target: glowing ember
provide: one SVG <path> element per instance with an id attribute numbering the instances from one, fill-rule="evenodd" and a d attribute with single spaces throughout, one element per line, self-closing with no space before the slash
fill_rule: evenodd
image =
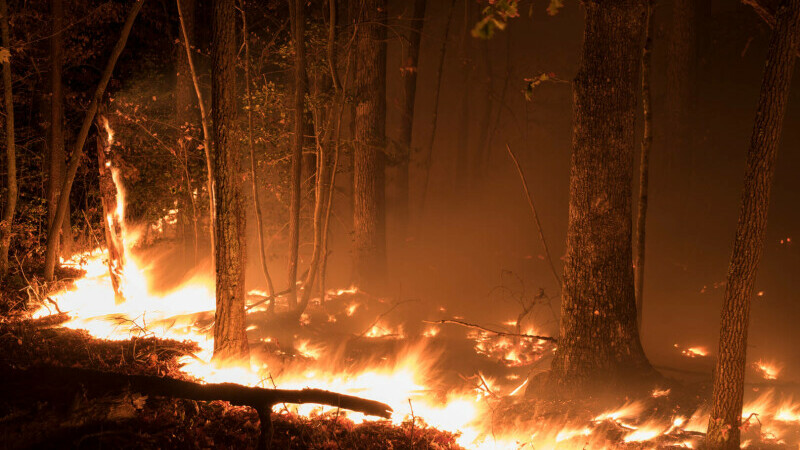
<path id="1" fill-rule="evenodd" d="M 681 353 L 686 356 L 691 358 L 700 357 L 704 357 L 708 355 L 708 351 L 705 347 L 701 347 L 691 347 L 684 350 Z"/>

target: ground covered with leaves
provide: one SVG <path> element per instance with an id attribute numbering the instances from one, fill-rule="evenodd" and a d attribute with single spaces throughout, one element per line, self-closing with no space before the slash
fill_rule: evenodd
<path id="1" fill-rule="evenodd" d="M 85 392 L 65 392 L 42 401 L 35 393 L 37 386 L 32 386 L 28 402 L 20 392 L 0 394 L 0 441 L 7 448 L 255 448 L 259 434 L 259 417 L 252 408 L 234 406 L 222 401 L 205 402 L 157 397 L 146 398 L 134 393 L 89 399 Z M 135 375 L 156 375 L 192 380 L 180 370 L 177 358 L 197 350 L 193 343 L 164 340 L 150 337 L 118 341 L 96 339 L 81 331 L 49 327 L 53 323 L 33 322 L 0 322 L 0 369 L 50 366 L 77 367 Z M 459 448 L 455 443 L 456 436 L 426 426 L 417 419 L 396 426 L 385 420 L 356 424 L 341 414 L 334 413 L 303 417 L 277 407 L 273 417 L 273 448 L 322 449 L 448 449 Z"/>

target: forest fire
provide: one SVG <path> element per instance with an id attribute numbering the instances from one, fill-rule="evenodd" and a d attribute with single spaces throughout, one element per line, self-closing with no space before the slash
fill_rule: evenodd
<path id="1" fill-rule="evenodd" d="M 249 448 L 402 450 L 525 449 L 787 449 L 800 447 L 800 362 L 796 357 L 797 279 L 798 183 L 796 154 L 777 162 L 782 134 L 796 148 L 797 98 L 790 93 L 800 47 L 800 0 L 667 0 L 502 1 L 274 0 L 84 0 L 0 0 L 0 67 L 2 71 L 0 199 L 0 444 L 10 448 Z"/>

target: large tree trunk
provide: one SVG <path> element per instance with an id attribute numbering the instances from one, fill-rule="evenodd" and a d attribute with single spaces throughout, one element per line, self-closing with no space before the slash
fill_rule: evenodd
<path id="1" fill-rule="evenodd" d="M 13 229 L 12 224 L 15 213 L 18 194 L 16 168 L 15 133 L 12 88 L 11 69 L 10 64 L 11 54 L 2 62 L 3 70 L 3 77 L 6 135 L 6 160 L 7 182 L 6 201 L 4 206 L 2 219 L 0 223 L 0 280 L 8 274 L 9 265 L 8 256 Z M 10 50 L 10 43 L 8 9 L 6 0 L 0 0 L 0 32 L 3 47 Z"/>
<path id="2" fill-rule="evenodd" d="M 48 227 L 52 225 L 55 215 L 58 201 L 66 170 L 66 156 L 64 146 L 64 133 L 63 128 L 64 116 L 62 76 L 63 56 L 63 37 L 62 33 L 64 13 L 62 0 L 50 0 L 50 10 L 52 22 L 51 35 L 49 40 L 50 52 L 50 109 L 47 157 L 48 166 L 47 189 Z M 59 240 L 57 256 L 69 256 L 72 248 L 72 238 L 69 207 L 68 205 Z"/>
<path id="3" fill-rule="evenodd" d="M 57 258 L 58 236 L 67 213 L 72 185 L 83 155 L 83 148 L 103 94 L 110 79 L 117 61 L 125 46 L 133 24 L 140 10 L 144 0 L 137 0 L 129 12 L 118 40 L 110 56 L 93 96 L 74 145 L 59 197 L 58 206 L 53 221 L 48 230 L 47 246 L 45 260 L 44 276 L 47 281 L 52 281 Z"/>
<path id="4" fill-rule="evenodd" d="M 177 155 L 185 178 L 186 192 L 178 197 L 181 204 L 180 212 L 185 226 L 183 231 L 184 251 L 192 262 L 197 258 L 198 239 L 199 235 L 197 211 L 194 199 L 191 179 L 188 168 L 188 157 L 189 149 L 194 147 L 191 140 L 185 138 L 186 130 L 191 124 L 196 124 L 198 116 L 194 98 L 192 71 L 186 51 L 183 35 L 184 28 L 189 39 L 194 38 L 195 12 L 195 0 L 183 0 L 177 3 L 180 10 L 179 19 L 181 23 L 180 44 L 175 49 L 176 88 L 175 93 L 176 121 L 182 132 L 178 139 L 177 146 Z"/>
<path id="5" fill-rule="evenodd" d="M 407 237 L 410 204 L 409 185 L 410 174 L 409 172 L 411 156 L 416 89 L 422 28 L 424 23 L 427 0 L 415 0 L 407 37 L 407 42 L 404 43 L 400 70 L 403 83 L 403 87 L 400 108 L 400 117 L 398 134 L 399 160 L 396 183 L 398 194 L 397 216 L 399 235 L 402 241 Z"/>
<path id="6" fill-rule="evenodd" d="M 646 219 L 648 202 L 649 168 L 650 155 L 653 139 L 652 129 L 651 86 L 651 51 L 654 31 L 653 12 L 654 0 L 648 0 L 647 7 L 647 20 L 645 42 L 642 54 L 642 107 L 644 123 L 644 128 L 641 149 L 639 176 L 639 187 L 637 216 L 635 257 L 634 261 L 635 279 L 635 291 L 638 329 L 641 331 L 643 312 L 643 290 L 645 262 Z"/>
<path id="7" fill-rule="evenodd" d="M 216 275 L 216 309 L 214 331 L 214 358 L 219 360 L 228 358 L 249 359 L 249 350 L 245 327 L 245 265 L 246 247 L 245 236 L 246 226 L 243 201 L 240 159 L 236 122 L 236 61 L 235 0 L 218 0 L 213 3 L 212 42 L 212 121 L 214 148 L 212 153 L 213 171 L 215 175 L 214 189 L 216 225 L 215 271 Z"/>
<path id="8" fill-rule="evenodd" d="M 115 158 L 112 152 L 113 135 L 106 117 L 103 113 L 99 113 L 96 120 L 97 136 L 97 155 L 99 171 L 99 185 L 104 221 L 104 234 L 106 243 L 109 273 L 115 295 L 115 299 L 118 304 L 124 302 L 124 296 L 122 291 L 121 284 L 125 261 L 125 254 L 123 230 L 124 219 L 123 214 L 124 208 L 118 195 L 118 191 L 115 179 Z"/>
<path id="9" fill-rule="evenodd" d="M 354 230 L 353 253 L 353 280 L 356 285 L 368 292 L 379 294 L 386 288 L 387 262 L 386 247 L 385 198 L 385 167 L 386 77 L 386 0 L 363 0 L 357 4 L 358 12 L 356 19 L 359 26 L 356 42 L 356 103 L 354 169 Z"/>
<path id="10" fill-rule="evenodd" d="M 714 379 L 712 406 L 706 442 L 709 449 L 738 449 L 739 445 L 746 360 L 746 350 L 751 296 L 763 247 L 774 168 L 795 62 L 795 55 L 800 45 L 800 0 L 783 0 L 776 14 L 776 24 L 770 41 L 753 131 L 747 158 L 747 166 L 736 234 L 727 279 L 722 311 L 719 350 Z"/>
<path id="11" fill-rule="evenodd" d="M 637 88 L 646 10 L 645 0 L 609 0 L 601 2 L 585 0 L 586 22 L 580 69 L 573 83 L 574 103 L 574 129 L 570 184 L 569 216 L 559 343 L 552 366 L 551 380 L 558 391 L 568 394 L 598 384 L 613 388 L 629 377 L 640 376 L 652 370 L 644 354 L 637 331 L 631 246 L 631 215 L 633 160 Z"/>
<path id="12" fill-rule="evenodd" d="M 292 11 L 295 52 L 295 110 L 294 119 L 295 123 L 293 151 L 291 157 L 291 185 L 289 231 L 289 240 L 290 250 L 288 270 L 289 308 L 297 309 L 297 286 L 296 288 L 299 254 L 300 212 L 302 196 L 302 171 L 303 157 L 302 153 L 305 133 L 305 127 L 304 108 L 307 85 L 304 36 L 305 32 L 305 19 L 304 8 L 305 2 L 301 0 L 289 0 Z"/>

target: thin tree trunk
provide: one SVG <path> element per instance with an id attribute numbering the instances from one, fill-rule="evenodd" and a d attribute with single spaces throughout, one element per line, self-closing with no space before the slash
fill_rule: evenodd
<path id="1" fill-rule="evenodd" d="M 368 292 L 379 294 L 385 290 L 387 279 L 385 190 L 386 100 L 386 0 L 361 0 L 358 17 L 359 31 L 356 40 L 356 101 L 354 166 L 354 220 L 353 255 L 353 280 L 356 285 Z"/>
<path id="2" fill-rule="evenodd" d="M 14 119 L 11 70 L 10 64 L 11 54 L 2 62 L 3 68 L 4 102 L 6 117 L 5 123 L 6 127 L 6 157 L 7 179 L 7 192 L 2 219 L 0 223 L 0 280 L 8 274 L 9 264 L 8 257 L 13 229 L 12 225 L 15 213 L 18 194 L 16 167 L 15 126 Z M 0 31 L 3 46 L 6 50 L 11 51 L 10 42 L 8 8 L 6 0 L 0 0 Z"/>
<path id="3" fill-rule="evenodd" d="M 110 79 L 117 61 L 124 48 L 134 22 L 145 0 L 137 0 L 131 8 L 121 31 L 121 35 L 110 56 L 101 78 L 97 86 L 79 132 L 72 151 L 66 174 L 59 198 L 58 207 L 53 222 L 49 228 L 46 253 L 44 274 L 47 281 L 53 281 L 55 265 L 57 258 L 58 234 L 61 229 L 68 208 L 71 189 L 77 170 L 83 155 L 83 148 L 100 102 Z"/>
<path id="4" fill-rule="evenodd" d="M 425 15 L 427 0 L 415 0 L 406 43 L 403 47 L 403 51 L 401 63 L 401 77 L 403 81 L 403 88 L 400 109 L 401 116 L 399 121 L 398 142 L 401 152 L 396 183 L 399 196 L 397 210 L 397 215 L 399 234 L 403 240 L 407 237 L 409 214 L 409 181 L 410 175 L 409 171 L 412 152 L 412 145 L 413 127 L 420 44 Z"/>
<path id="5" fill-rule="evenodd" d="M 64 146 L 64 136 L 63 125 L 64 119 L 63 104 L 64 98 L 62 80 L 63 52 L 63 37 L 62 33 L 64 12 L 62 0 L 50 0 L 50 9 L 52 20 L 51 36 L 49 40 L 50 50 L 50 85 L 51 93 L 48 144 L 48 179 L 47 186 L 48 228 L 52 223 L 56 213 L 58 201 L 66 169 L 66 156 Z M 59 240 L 59 244 L 56 258 L 63 255 L 70 255 L 72 247 L 72 238 L 69 209 L 68 205 Z"/>
<path id="6" fill-rule="evenodd" d="M 653 371 L 644 354 L 637 331 L 632 256 L 631 210 L 636 97 L 646 10 L 645 0 L 610 0 L 605 2 L 583 1 L 586 12 L 585 31 L 580 68 L 573 82 L 574 106 L 573 154 L 571 163 L 569 215 L 559 345 L 552 364 L 551 381 L 556 391 L 568 395 L 596 386 L 621 387 L 629 380 L 641 380 Z"/>
<path id="7" fill-rule="evenodd" d="M 216 283 L 216 309 L 214 331 L 214 358 L 221 361 L 230 358 L 249 361 L 249 350 L 246 332 L 245 297 L 246 225 L 242 189 L 240 154 L 238 147 L 239 138 L 236 122 L 237 111 L 236 98 L 236 32 L 234 0 L 216 0 L 212 8 L 212 47 L 211 51 L 212 67 L 212 120 L 214 148 L 212 155 L 215 193 L 216 231 L 216 257 L 215 261 Z"/>
<path id="8" fill-rule="evenodd" d="M 753 131 L 751 136 L 737 229 L 728 274 L 722 310 L 719 350 L 715 371 L 711 414 L 708 428 L 706 444 L 709 449 L 738 449 L 740 439 L 747 339 L 751 299 L 758 267 L 763 248 L 774 169 L 795 62 L 795 56 L 800 46 L 800 0 L 784 0 L 776 13 L 776 23 L 769 45 Z"/>
<path id="9" fill-rule="evenodd" d="M 193 88 L 194 83 L 188 55 L 185 50 L 187 40 L 181 30 L 179 34 L 180 46 L 176 49 L 175 60 L 177 77 L 176 88 L 176 112 L 178 126 L 182 128 L 197 122 L 197 111 L 194 106 L 194 99 L 196 95 Z M 199 236 L 197 216 L 191 180 L 187 164 L 187 157 L 188 149 L 191 145 L 191 140 L 182 134 L 177 141 L 178 152 L 177 156 L 186 180 L 186 191 L 180 213 L 185 218 L 188 214 L 187 210 L 191 205 L 191 234 L 184 232 L 184 251 L 191 254 L 191 260 L 196 262 Z M 186 27 L 186 35 L 194 37 L 195 13 L 195 0 L 181 0 L 178 6 L 180 26 L 182 31 Z"/>
<path id="10" fill-rule="evenodd" d="M 214 180 L 216 179 L 212 160 L 211 138 L 209 129 L 208 116 L 199 83 L 199 79 L 194 64 L 190 48 L 189 33 L 187 29 L 187 22 L 184 18 L 184 10 L 181 4 L 181 0 L 176 0 L 178 9 L 184 48 L 186 52 L 187 60 L 191 73 L 194 87 L 198 102 L 200 113 L 204 139 L 203 146 L 205 155 L 207 172 L 207 188 L 209 199 L 209 211 L 211 254 L 213 268 L 215 266 L 216 232 L 216 202 Z"/>
<path id="11" fill-rule="evenodd" d="M 107 248 L 109 273 L 117 304 L 124 302 L 124 297 L 121 284 L 125 261 L 125 254 L 123 230 L 124 217 L 121 216 L 125 205 L 121 205 L 116 184 L 114 178 L 114 157 L 112 153 L 113 137 L 108 121 L 104 114 L 105 107 L 98 113 L 96 122 L 97 134 L 97 156 L 99 172 L 99 187 L 103 212 L 104 233 Z"/>
<path id="12" fill-rule="evenodd" d="M 297 309 L 297 276 L 299 256 L 300 209 L 302 197 L 302 167 L 303 157 L 302 153 L 305 133 L 304 112 L 306 87 L 305 34 L 305 21 L 304 8 L 305 2 L 301 0 L 289 0 L 294 20 L 295 81 L 294 105 L 295 109 L 294 122 L 294 142 L 291 160 L 291 185 L 289 231 L 289 240 L 290 252 L 288 264 L 288 301 L 291 309 Z"/>
<path id="13" fill-rule="evenodd" d="M 434 96 L 432 119 L 432 129 L 427 144 L 424 148 L 424 153 L 421 164 L 422 176 L 421 192 L 419 210 L 420 215 L 424 210 L 426 202 L 433 152 L 433 148 L 436 136 L 438 117 L 438 110 L 441 88 L 444 63 L 449 32 L 452 21 L 452 15 L 455 3 L 455 0 L 451 0 L 442 42 L 439 53 L 439 58 L 437 70 L 437 81 Z"/>
<path id="14" fill-rule="evenodd" d="M 653 39 L 653 7 L 654 0 L 648 0 L 647 9 L 647 19 L 645 42 L 642 54 L 642 107 L 644 123 L 643 137 L 641 147 L 638 207 L 636 233 L 636 256 L 634 261 L 635 281 L 635 291 L 637 314 L 637 324 L 641 333 L 643 311 L 643 289 L 645 262 L 645 244 L 646 218 L 648 203 L 649 164 L 653 138 L 652 132 L 651 87 L 651 51 Z"/>
<path id="15" fill-rule="evenodd" d="M 250 170 L 253 198 L 256 220 L 261 267 L 267 286 L 267 293 L 269 297 L 273 297 L 271 301 L 274 305 L 274 287 L 268 268 L 267 261 L 265 244 L 263 234 L 263 215 L 260 200 L 257 177 L 256 158 L 254 146 L 253 132 L 252 101 L 250 86 L 251 81 L 250 74 L 250 58 L 246 15 L 244 2 L 241 1 L 242 28 L 245 51 L 245 84 L 247 103 L 248 129 L 248 143 L 250 158 Z"/>

